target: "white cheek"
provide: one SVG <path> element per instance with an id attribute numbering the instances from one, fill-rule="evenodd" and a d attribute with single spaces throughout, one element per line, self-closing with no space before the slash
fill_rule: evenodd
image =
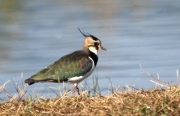
<path id="1" fill-rule="evenodd" d="M 95 47 L 89 47 L 89 50 L 97 55 L 97 49 L 96 51 Z"/>

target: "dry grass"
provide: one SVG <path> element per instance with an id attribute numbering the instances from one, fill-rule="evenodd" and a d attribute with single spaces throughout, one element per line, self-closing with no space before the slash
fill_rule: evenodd
<path id="1" fill-rule="evenodd" d="M 136 90 L 133 88 L 129 88 L 125 90 L 121 88 L 118 88 L 109 95 L 105 96 L 99 95 L 93 96 L 89 96 L 89 92 L 82 92 L 81 95 L 75 96 L 71 96 L 65 93 L 61 97 L 50 99 L 45 98 L 37 97 L 32 98 L 28 96 L 26 96 L 24 88 L 20 92 L 18 88 L 17 89 L 19 94 L 13 96 L 8 100 L 0 103 L 0 114 L 3 115 L 41 115 L 71 115 L 75 116 L 84 115 L 92 116 L 109 115 L 117 116 L 117 115 L 121 116 L 122 115 L 133 116 L 135 115 L 140 116 L 140 115 L 144 116 L 148 115 L 149 116 L 156 116 L 154 115 L 163 116 L 176 116 L 180 114 L 180 86 L 176 85 L 167 85 L 163 88 L 157 88 L 150 90 Z M 5 84 L 2 86 L 0 86 L 0 92 L 4 90 Z"/>
<path id="2" fill-rule="evenodd" d="M 98 115 L 129 115 L 127 116 L 134 115 L 158 115 L 167 116 L 171 115 L 175 116 L 180 114 L 180 87 L 172 87 L 171 89 L 165 90 L 153 89 L 155 90 L 137 91 L 133 91 L 131 92 L 125 91 L 122 93 L 114 93 L 110 95 L 106 96 L 87 97 L 87 95 L 85 92 L 78 96 L 63 96 L 58 98 L 52 99 L 45 99 L 37 98 L 31 99 L 27 97 L 24 99 L 17 100 L 13 101 L 7 101 L 3 103 L 0 103 L 0 109 L 1 115 L 10 115 L 14 114 L 19 115 L 58 115 L 93 115 L 91 116 Z"/>

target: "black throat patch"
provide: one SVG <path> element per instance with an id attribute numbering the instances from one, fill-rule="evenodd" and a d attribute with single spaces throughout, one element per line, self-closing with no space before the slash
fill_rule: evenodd
<path id="1" fill-rule="evenodd" d="M 95 65 L 95 67 L 98 61 L 98 57 L 95 53 L 91 52 L 90 51 L 90 56 L 93 60 Z"/>

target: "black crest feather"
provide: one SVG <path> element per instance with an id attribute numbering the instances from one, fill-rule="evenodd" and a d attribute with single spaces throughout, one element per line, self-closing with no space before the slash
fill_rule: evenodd
<path id="1" fill-rule="evenodd" d="M 83 30 L 83 33 L 82 31 L 78 26 L 78 29 L 83 36 L 84 34 L 84 37 L 92 37 L 92 39 L 96 40 L 100 40 L 98 38 L 88 33 L 89 34 L 85 34 Z"/>
<path id="2" fill-rule="evenodd" d="M 78 29 L 83 36 L 84 34 L 84 37 L 87 37 L 91 35 L 88 35 L 81 31 L 81 30 L 78 26 Z"/>

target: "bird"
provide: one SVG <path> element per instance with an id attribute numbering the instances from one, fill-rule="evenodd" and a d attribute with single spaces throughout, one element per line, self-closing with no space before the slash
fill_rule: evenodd
<path id="1" fill-rule="evenodd" d="M 79 91 L 78 84 L 79 83 L 91 75 L 97 64 L 98 60 L 98 51 L 101 50 L 105 50 L 106 52 L 106 48 L 104 48 L 101 44 L 101 40 L 96 37 L 88 33 L 88 34 L 81 31 L 79 27 L 78 29 L 83 36 L 85 37 L 82 50 L 78 50 L 66 55 L 61 57 L 60 59 L 56 61 L 52 64 L 46 67 L 30 77 L 24 81 L 29 85 L 40 82 L 46 82 L 63 83 L 61 82 L 73 84 L 75 91 L 76 89 L 79 95 L 80 95 Z"/>

